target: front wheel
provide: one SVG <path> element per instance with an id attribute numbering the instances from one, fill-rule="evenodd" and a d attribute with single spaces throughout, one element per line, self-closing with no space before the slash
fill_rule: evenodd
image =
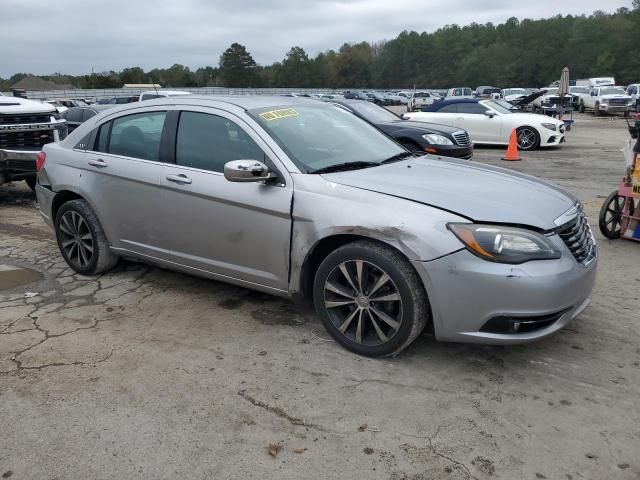
<path id="1" fill-rule="evenodd" d="M 518 148 L 523 151 L 527 151 L 532 150 L 538 147 L 540 143 L 540 137 L 537 131 L 532 127 L 524 126 L 526 127 L 521 127 L 516 130 L 517 138 Z"/>
<path id="2" fill-rule="evenodd" d="M 339 248 L 327 256 L 318 269 L 314 281 L 314 302 L 315 308 L 324 326 L 335 340 L 350 351 L 362 355 L 375 357 L 396 355 L 414 341 L 424 328 L 430 314 L 428 300 L 421 281 L 414 269 L 405 257 L 390 247 L 371 241 L 364 240 L 351 243 Z"/>
<path id="3" fill-rule="evenodd" d="M 596 102 L 594 106 L 594 116 L 598 116 L 600 115 L 599 102 Z"/>
<path id="4" fill-rule="evenodd" d="M 56 236 L 60 251 L 67 264 L 78 273 L 85 275 L 91 275 L 101 273 L 114 267 L 118 260 L 117 256 L 111 252 L 106 236 L 96 216 L 86 201 L 78 199 L 69 201 L 62 205 L 56 215 L 55 224 Z"/>
<path id="5" fill-rule="evenodd" d="M 585 113 L 585 109 L 584 102 L 581 100 L 579 103 L 578 113 Z"/>
<path id="6" fill-rule="evenodd" d="M 626 206 L 629 209 L 628 214 L 633 215 L 634 210 L 633 201 L 627 197 L 620 196 L 617 191 L 613 191 L 606 199 L 601 208 L 599 216 L 599 229 L 604 236 L 610 239 L 616 239 L 620 238 L 621 234 L 623 215 Z"/>

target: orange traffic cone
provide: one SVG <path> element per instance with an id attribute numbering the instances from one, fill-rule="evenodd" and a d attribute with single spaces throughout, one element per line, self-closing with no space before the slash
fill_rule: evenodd
<path id="1" fill-rule="evenodd" d="M 511 133 L 508 147 L 505 156 L 500 159 L 508 161 L 518 161 L 522 160 L 518 157 L 517 134 L 514 128 Z"/>

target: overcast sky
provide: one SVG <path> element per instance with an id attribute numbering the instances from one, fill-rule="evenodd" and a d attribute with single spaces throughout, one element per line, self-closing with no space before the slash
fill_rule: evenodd
<path id="1" fill-rule="evenodd" d="M 244 44 L 259 64 L 268 64 L 282 59 L 289 48 L 295 45 L 303 47 L 310 56 L 328 49 L 338 49 L 344 42 L 373 41 L 395 38 L 402 30 L 433 31 L 446 24 L 501 23 L 510 17 L 525 18 L 544 18 L 559 14 L 589 14 L 598 9 L 612 12 L 622 6 L 631 7 L 631 0 L 539 0 L 535 1 L 487 0 L 252 0 L 0 0 L 0 76 L 6 78 L 17 72 L 44 74 L 57 72 L 78 74 L 120 69 L 139 65 L 147 71 L 156 67 L 165 68 L 179 62 L 193 69 L 202 66 L 217 65 L 221 52 L 234 42 Z"/>

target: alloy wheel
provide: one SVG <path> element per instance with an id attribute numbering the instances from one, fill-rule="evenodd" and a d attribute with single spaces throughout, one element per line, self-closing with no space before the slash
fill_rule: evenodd
<path id="1" fill-rule="evenodd" d="M 94 239 L 88 224 L 82 216 L 77 211 L 69 210 L 62 215 L 59 225 L 60 239 L 60 245 L 68 261 L 74 264 L 81 269 L 87 267 L 93 259 L 94 251 Z"/>
<path id="2" fill-rule="evenodd" d="M 388 274 L 372 263 L 361 260 L 350 260 L 341 263 L 335 267 L 327 277 L 324 287 L 324 304 L 330 321 L 343 336 L 356 343 L 367 346 L 376 346 L 388 342 L 400 329 L 403 315 L 402 300 L 399 290 Z"/>
<path id="3" fill-rule="evenodd" d="M 517 137 L 518 147 L 523 150 L 529 150 L 535 147 L 537 136 L 536 132 L 529 128 L 521 128 L 517 133 Z"/>

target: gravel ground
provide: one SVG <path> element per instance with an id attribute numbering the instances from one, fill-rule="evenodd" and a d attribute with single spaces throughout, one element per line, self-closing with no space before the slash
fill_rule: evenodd
<path id="1" fill-rule="evenodd" d="M 425 333 L 397 359 L 373 360 L 352 355 L 330 340 L 317 319 L 282 300 L 240 288 L 123 261 L 115 271 L 96 277 L 82 277 L 65 267 L 50 230 L 41 221 L 32 194 L 22 182 L 0 187 L 0 278 L 6 279 L 0 294 L 0 476 L 15 479 L 213 478 L 344 479 L 640 479 L 640 273 L 640 244 L 606 240 L 597 232 L 600 250 L 599 275 L 591 306 L 574 322 L 552 338 L 525 346 L 489 347 L 439 343 Z M 502 148 L 477 148 L 475 160 L 530 173 L 563 186 L 581 198 L 594 226 L 603 198 L 615 189 L 624 167 L 619 149 L 627 134 L 623 119 L 576 116 L 575 127 L 561 148 L 522 154 L 523 162 L 501 162 Z M 31 284 L 11 288 L 3 272 L 22 267 L 31 268 Z"/>

